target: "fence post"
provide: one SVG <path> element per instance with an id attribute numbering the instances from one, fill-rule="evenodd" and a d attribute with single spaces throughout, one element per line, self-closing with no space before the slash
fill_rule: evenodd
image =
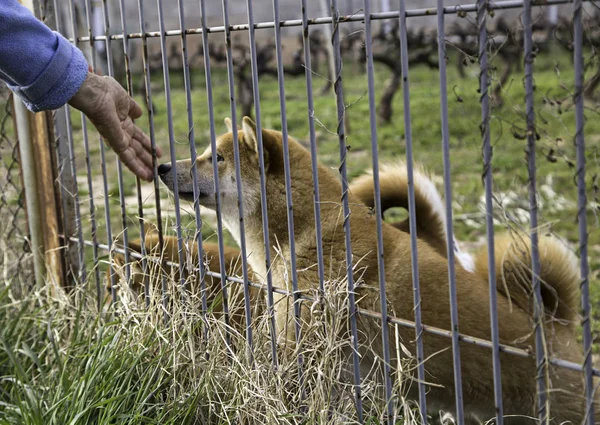
<path id="1" fill-rule="evenodd" d="M 77 245 L 71 242 L 70 238 L 77 233 L 75 214 L 75 202 L 73 194 L 77 191 L 76 176 L 71 173 L 71 167 L 68 166 L 70 159 L 69 153 L 67 119 L 66 115 L 68 112 L 65 106 L 48 115 L 48 127 L 50 131 L 48 135 L 48 147 L 51 153 L 54 186 L 56 194 L 56 205 L 58 221 L 58 235 L 61 248 L 63 274 L 62 287 L 70 287 L 75 279 L 79 274 L 79 266 Z M 55 1 L 41 0 L 28 0 L 33 2 L 39 14 L 35 14 L 48 26 L 55 29 L 66 27 L 62 22 L 65 18 L 60 11 L 54 8 L 59 4 Z"/>
<path id="2" fill-rule="evenodd" d="M 34 257 L 34 269 L 36 285 L 41 288 L 46 282 L 50 285 L 49 294 L 55 295 L 57 288 L 64 282 L 63 267 L 60 247 L 58 218 L 60 214 L 60 209 L 55 190 L 54 179 L 54 168 L 51 153 L 53 135 L 50 112 L 33 113 L 27 110 L 22 101 L 18 97 L 13 97 L 15 118 L 21 163 L 21 169 L 24 184 L 31 249 Z M 34 0 L 21 0 L 22 4 L 34 13 Z"/>

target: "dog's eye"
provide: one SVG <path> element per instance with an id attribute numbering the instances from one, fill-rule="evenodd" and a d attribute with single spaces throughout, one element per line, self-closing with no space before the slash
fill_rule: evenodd
<path id="1" fill-rule="evenodd" d="M 224 159 L 223 156 L 217 153 L 216 156 L 217 162 L 221 162 L 225 160 Z M 208 158 L 208 162 L 211 163 L 212 163 L 213 159 L 212 155 L 211 154 Z"/>

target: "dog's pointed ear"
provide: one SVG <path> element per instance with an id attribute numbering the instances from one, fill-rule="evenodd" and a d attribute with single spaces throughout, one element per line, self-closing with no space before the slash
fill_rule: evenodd
<path id="1" fill-rule="evenodd" d="M 233 132 L 233 127 L 231 119 L 228 117 L 227 116 L 224 120 L 224 122 L 228 132 Z"/>
<path id="2" fill-rule="evenodd" d="M 247 116 L 245 116 L 242 121 L 242 128 L 244 136 L 244 141 L 254 152 L 258 153 L 258 141 L 256 131 L 256 124 L 252 119 Z"/>
<path id="3" fill-rule="evenodd" d="M 224 122 L 228 131 L 229 132 L 233 132 L 233 124 L 230 118 L 228 117 L 224 119 Z M 240 130 L 239 126 L 236 126 L 236 130 Z"/>
<path id="4" fill-rule="evenodd" d="M 244 135 L 243 139 L 245 144 L 253 151 L 255 152 L 258 158 L 259 149 L 258 148 L 258 142 L 256 126 L 255 122 L 249 117 L 245 116 L 242 121 L 242 130 Z M 266 141 L 263 135 L 263 150 L 265 170 L 269 169 L 268 168 L 269 162 L 269 153 L 267 148 Z"/>

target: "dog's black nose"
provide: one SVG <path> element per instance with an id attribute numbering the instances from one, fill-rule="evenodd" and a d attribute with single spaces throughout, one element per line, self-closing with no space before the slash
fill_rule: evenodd
<path id="1" fill-rule="evenodd" d="M 172 167 L 171 168 L 171 164 L 160 164 L 157 170 L 159 175 L 164 175 L 170 171 Z"/>

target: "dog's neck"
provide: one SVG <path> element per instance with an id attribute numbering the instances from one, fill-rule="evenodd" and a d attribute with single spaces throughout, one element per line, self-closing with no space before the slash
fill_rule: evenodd
<path id="1" fill-rule="evenodd" d="M 263 277 L 266 276 L 267 269 L 262 216 L 260 205 L 251 211 L 246 210 L 244 217 L 244 238 L 246 245 L 246 254 L 250 265 L 255 273 Z M 285 238 L 280 237 L 282 232 L 271 228 L 271 220 L 269 220 L 269 241 L 271 262 L 277 254 L 275 247 L 279 246 L 287 254 L 288 248 L 287 225 L 285 229 Z M 223 214 L 223 223 L 234 239 L 238 246 L 242 247 L 242 236 L 239 216 L 237 210 L 234 214 Z"/>
<path id="2" fill-rule="evenodd" d="M 277 259 L 283 258 L 289 262 L 290 250 L 288 223 L 288 210 L 283 175 L 278 178 L 267 178 L 267 205 L 270 254 L 271 265 Z M 315 230 L 313 189 L 310 168 L 310 157 L 308 157 L 308 169 L 296 168 L 296 172 L 302 172 L 304 176 L 291 175 L 295 241 L 312 245 L 316 243 L 314 236 Z M 254 271 L 265 277 L 267 271 L 260 193 L 249 194 L 246 189 L 244 195 L 244 231 L 248 260 Z M 341 195 L 341 185 L 337 176 L 324 166 L 319 166 L 319 179 L 321 214 L 321 222 L 324 240 L 329 240 L 343 220 L 340 201 Z M 223 223 L 237 243 L 241 247 L 241 232 L 239 214 L 236 206 L 229 211 L 223 210 Z M 297 242 L 296 253 L 308 247 L 300 247 Z"/>

